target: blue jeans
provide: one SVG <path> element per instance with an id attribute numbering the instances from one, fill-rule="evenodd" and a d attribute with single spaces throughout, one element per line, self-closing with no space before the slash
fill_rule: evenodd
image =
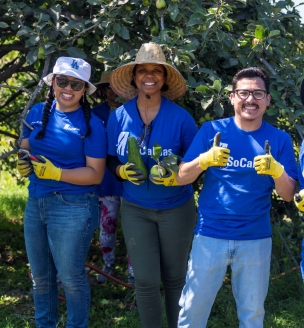
<path id="1" fill-rule="evenodd" d="M 92 236 L 99 223 L 99 212 L 98 198 L 94 193 L 75 195 L 67 195 L 59 193 L 54 193 L 48 197 L 42 198 L 29 198 L 26 206 L 24 220 L 24 234 L 27 253 L 33 278 L 33 289 L 35 309 L 36 328 L 55 328 L 58 321 L 57 304 L 58 295 L 57 278 L 61 281 L 65 294 L 67 305 L 68 321 L 66 327 L 81 328 L 88 327 L 88 322 L 90 307 L 90 290 L 85 273 L 85 263 Z"/>
<path id="2" fill-rule="evenodd" d="M 217 293 L 221 286 L 227 270 L 227 266 L 230 265 L 232 273 L 231 281 L 233 294 L 236 302 L 238 319 L 240 320 L 239 328 L 262 328 L 264 315 L 264 302 L 268 291 L 270 268 L 270 262 L 272 242 L 271 238 L 260 239 L 256 240 L 225 240 L 196 235 L 194 238 L 188 266 L 186 281 L 179 304 L 181 308 L 179 315 L 178 328 L 202 328 L 206 327 L 208 318 Z"/>

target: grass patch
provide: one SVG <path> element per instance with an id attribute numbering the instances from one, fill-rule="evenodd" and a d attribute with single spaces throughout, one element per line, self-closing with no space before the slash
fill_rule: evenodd
<path id="1" fill-rule="evenodd" d="M 0 296 L 0 328 L 35 328 L 33 298 L 31 292 L 31 282 L 28 275 L 29 268 L 24 244 L 23 231 L 23 213 L 27 196 L 26 186 L 22 186 L 3 171 L 0 182 Z M 90 316 L 90 328 L 118 327 L 131 328 L 140 328 L 141 324 L 135 305 L 135 292 L 110 280 L 103 284 L 98 284 L 96 278 L 97 272 L 90 270 L 87 275 L 91 285 L 92 301 Z M 265 305 L 266 311 L 264 328 L 304 328 L 304 289 L 299 269 L 289 273 L 286 267 L 286 274 L 280 278 L 271 280 Z M 229 280 L 222 285 L 212 309 L 207 328 L 237 328 L 239 325 L 236 312 L 235 304 Z M 115 277 L 127 282 L 127 264 L 126 251 L 122 233 L 119 225 L 117 241 Z M 102 268 L 102 258 L 98 240 L 98 231 L 95 232 L 86 262 L 98 268 Z M 66 305 L 64 301 L 59 301 L 59 319 L 58 328 L 66 327 Z M 273 276 L 278 276 L 276 267 L 275 262 L 272 266 Z M 163 313 L 163 328 L 167 328 L 165 315 Z"/>

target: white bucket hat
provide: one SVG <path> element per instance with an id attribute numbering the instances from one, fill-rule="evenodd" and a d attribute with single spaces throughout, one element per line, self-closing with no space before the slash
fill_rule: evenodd
<path id="1" fill-rule="evenodd" d="M 165 56 L 160 46 L 161 45 L 151 42 L 142 45 L 138 52 L 134 61 L 116 68 L 110 76 L 110 84 L 113 91 L 122 98 L 129 100 L 137 96 L 138 90 L 130 84 L 133 79 L 133 69 L 135 65 L 139 64 L 154 63 L 163 65 L 167 71 L 166 83 L 169 87 L 167 91 L 162 91 L 162 95 L 173 101 L 180 99 L 186 91 L 186 84 L 184 79 L 177 69 L 166 62 Z"/>
<path id="2" fill-rule="evenodd" d="M 57 60 L 53 69 L 53 72 L 44 77 L 43 80 L 48 86 L 52 86 L 52 80 L 54 75 L 59 74 L 75 77 L 88 83 L 88 87 L 86 90 L 87 96 L 95 92 L 96 88 L 93 84 L 89 82 L 91 74 L 91 65 L 82 59 L 78 58 L 68 57 L 59 57 Z"/>

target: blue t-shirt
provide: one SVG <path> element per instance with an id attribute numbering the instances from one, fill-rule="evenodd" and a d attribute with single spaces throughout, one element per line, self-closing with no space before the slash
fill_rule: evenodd
<path id="1" fill-rule="evenodd" d="M 106 167 L 104 176 L 102 182 L 97 187 L 97 192 L 99 196 L 122 196 L 123 187 L 123 183 L 117 180 L 113 174 Z M 107 126 L 107 124 L 110 114 L 111 109 L 110 108 L 107 102 L 105 102 L 93 108 L 92 111 L 96 116 L 102 120 L 105 127 Z"/>
<path id="2" fill-rule="evenodd" d="M 304 141 L 303 141 L 300 148 L 299 158 L 298 173 L 298 177 L 300 188 L 300 190 L 304 189 Z"/>
<path id="3" fill-rule="evenodd" d="M 206 171 L 202 190 L 198 199 L 199 210 L 199 216 L 195 231 L 198 234 L 215 238 L 237 240 L 250 240 L 271 237 L 270 211 L 271 207 L 271 196 L 274 186 L 274 179 L 270 176 L 259 176 L 254 168 L 254 156 L 264 155 L 264 144 L 267 139 L 271 147 L 271 155 L 284 166 L 285 170 L 290 177 L 297 179 L 297 169 L 291 140 L 288 134 L 263 121 L 261 126 L 257 131 L 246 132 L 238 128 L 233 117 L 204 123 L 183 159 L 187 163 L 198 157 L 200 153 L 204 153 L 212 147 L 215 134 L 221 131 L 221 146 L 230 148 L 230 156 L 227 166 L 223 168 L 209 167 Z"/>
<path id="4" fill-rule="evenodd" d="M 107 152 L 107 141 L 104 127 L 101 120 L 92 113 L 90 123 L 91 129 L 91 133 L 88 137 L 84 138 L 86 131 L 86 125 L 83 111 L 81 107 L 74 111 L 70 112 L 64 112 L 56 109 L 56 100 L 52 105 L 51 110 L 46 128 L 46 132 L 44 137 L 40 139 L 35 138 L 37 134 L 41 129 L 44 103 L 35 104 L 30 110 L 27 116 L 26 120 L 35 130 L 31 130 L 25 126 L 24 131 L 23 138 L 28 138 L 32 155 L 42 155 L 51 161 L 54 165 L 63 169 L 72 169 L 86 166 L 86 156 L 94 158 L 106 158 Z M 54 192 L 60 192 L 66 194 L 80 194 L 95 191 L 97 185 L 77 185 L 65 182 L 45 179 L 39 179 L 33 172 L 29 178 L 30 182 L 29 187 L 29 195 L 36 198 L 45 197 Z"/>
<path id="5" fill-rule="evenodd" d="M 146 145 L 146 149 L 141 148 L 141 155 L 149 173 L 151 168 L 156 162 L 151 158 L 154 141 L 162 146 L 162 154 L 160 159 L 173 153 L 182 157 L 189 147 L 194 137 L 197 132 L 197 128 L 194 120 L 188 112 L 176 104 L 164 97 L 162 97 L 161 105 L 158 113 L 150 125 L 150 133 L 145 137 Z M 193 194 L 192 185 L 169 187 L 154 184 L 148 178 L 143 185 L 138 186 L 126 180 L 123 182 L 124 186 L 123 197 L 128 201 L 143 207 L 162 210 L 176 207 L 181 205 L 191 198 Z M 113 156 L 118 156 L 120 162 L 124 164 L 128 162 L 127 138 L 133 136 L 137 138 L 142 135 L 143 123 L 138 112 L 136 104 L 137 96 L 111 113 L 107 126 L 108 140 L 108 153 Z"/>

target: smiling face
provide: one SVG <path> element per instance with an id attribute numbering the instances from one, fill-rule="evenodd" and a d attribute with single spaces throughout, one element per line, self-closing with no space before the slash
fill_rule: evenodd
<path id="1" fill-rule="evenodd" d="M 135 72 L 134 81 L 137 87 L 139 95 L 145 95 L 143 96 L 149 95 L 151 96 L 156 94 L 161 95 L 161 89 L 165 82 L 165 71 L 163 66 L 159 64 L 138 64 Z"/>
<path id="2" fill-rule="evenodd" d="M 56 108 L 62 111 L 67 112 L 73 111 L 79 108 L 80 107 L 80 103 L 79 102 L 85 91 L 85 85 L 84 81 L 81 80 L 73 77 L 59 74 L 57 74 L 52 83 L 54 91 L 54 95 L 56 99 Z M 67 86 L 63 87 L 59 87 L 56 81 L 56 77 L 69 79 L 67 80 L 72 81 L 79 81 L 83 83 L 83 87 L 78 91 L 73 90 L 70 83 Z"/>
<path id="3" fill-rule="evenodd" d="M 253 96 L 251 92 L 247 99 L 240 99 L 236 93 L 231 93 L 230 95 L 231 103 L 234 107 L 235 115 L 235 121 L 238 127 L 246 131 L 252 131 L 256 130 L 260 127 L 262 123 L 262 119 L 267 107 L 270 103 L 271 98 L 270 94 L 265 93 L 265 98 L 257 100 Z M 258 77 L 252 78 L 244 78 L 239 80 L 236 85 L 236 90 L 247 90 L 251 91 L 258 90 L 265 90 L 265 84 L 262 78 Z"/>

